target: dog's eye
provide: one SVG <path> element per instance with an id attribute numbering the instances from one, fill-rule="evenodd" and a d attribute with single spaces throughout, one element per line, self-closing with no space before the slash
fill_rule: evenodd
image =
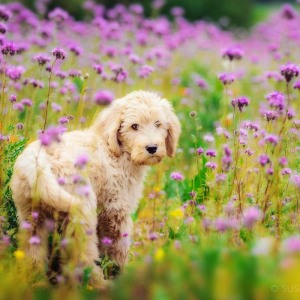
<path id="1" fill-rule="evenodd" d="M 133 128 L 131 129 L 138 130 L 139 125 L 138 124 L 134 124 L 131 126 Z"/>
<path id="2" fill-rule="evenodd" d="M 155 125 L 158 129 L 161 125 L 162 124 L 158 121 L 157 122 L 156 120 Z"/>

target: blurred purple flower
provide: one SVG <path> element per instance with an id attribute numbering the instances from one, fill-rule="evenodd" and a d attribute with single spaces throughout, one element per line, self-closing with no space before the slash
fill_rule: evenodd
<path id="1" fill-rule="evenodd" d="M 222 56 L 223 58 L 227 58 L 231 61 L 235 60 L 239 60 L 243 57 L 244 53 L 243 52 L 240 48 L 236 47 L 229 47 L 231 48 L 224 49 L 222 52 Z"/>
<path id="2" fill-rule="evenodd" d="M 196 150 L 197 155 L 200 155 L 204 153 L 204 149 L 200 147 Z"/>
<path id="3" fill-rule="evenodd" d="M 101 241 L 103 245 L 108 246 L 112 244 L 112 239 L 108 238 L 109 237 L 104 237 L 104 239 L 103 237 Z"/>
<path id="4" fill-rule="evenodd" d="M 76 167 L 80 169 L 82 169 L 87 165 L 89 161 L 89 157 L 85 154 L 83 154 L 79 155 L 76 159 L 75 163 L 75 167 Z"/>
<path id="5" fill-rule="evenodd" d="M 260 210 L 257 208 L 253 206 L 252 206 L 248 208 L 244 211 L 244 217 L 243 222 L 244 226 L 250 229 L 253 227 L 256 222 L 260 220 L 262 215 Z"/>
<path id="6" fill-rule="evenodd" d="M 280 68 L 281 74 L 281 75 L 285 77 L 285 81 L 286 80 L 288 84 L 293 78 L 298 76 L 300 71 L 298 67 L 295 65 L 291 63 L 288 63 Z"/>
<path id="7" fill-rule="evenodd" d="M 285 106 L 285 98 L 284 94 L 283 94 L 279 92 L 275 91 L 267 95 L 266 98 L 269 102 L 269 105 L 274 108 L 279 110 L 280 111 L 284 110 Z"/>
<path id="8" fill-rule="evenodd" d="M 184 179 L 184 175 L 183 177 L 182 173 L 178 172 L 172 172 L 170 176 L 171 178 L 172 179 L 176 181 L 182 181 Z"/>
<path id="9" fill-rule="evenodd" d="M 61 126 L 56 126 L 58 127 L 50 127 L 43 132 L 39 132 L 39 138 L 43 146 L 48 146 L 53 142 L 60 142 L 61 138 L 60 137 L 66 130 L 65 128 Z"/>
<path id="10" fill-rule="evenodd" d="M 276 146 L 277 145 L 279 140 L 278 136 L 270 134 L 270 135 L 265 136 L 264 140 L 269 143 L 273 145 L 274 146 Z"/>
<path id="11" fill-rule="evenodd" d="M 300 237 L 298 236 L 291 236 L 284 240 L 282 246 L 284 251 L 290 253 L 296 253 L 300 252 Z"/>
<path id="12" fill-rule="evenodd" d="M 50 62 L 50 57 L 48 55 L 44 54 L 38 54 L 34 56 L 33 60 L 37 62 L 38 62 L 38 64 L 42 66 L 49 62 Z"/>
<path id="13" fill-rule="evenodd" d="M 234 108 L 236 107 L 238 108 L 241 113 L 243 109 L 243 108 L 249 105 L 250 102 L 248 98 L 243 96 L 233 99 L 231 103 Z"/>
<path id="14" fill-rule="evenodd" d="M 56 59 L 59 59 L 64 60 L 66 58 L 66 54 L 65 51 L 59 48 L 56 48 L 51 51 L 52 55 L 56 57 Z"/>
<path id="15" fill-rule="evenodd" d="M 33 245 L 37 245 L 41 243 L 41 241 L 39 237 L 37 236 L 33 236 L 29 239 L 29 243 Z"/>
<path id="16" fill-rule="evenodd" d="M 205 165 L 205 167 L 212 169 L 216 169 L 217 168 L 217 164 L 213 162 L 207 162 Z"/>
<path id="17" fill-rule="evenodd" d="M 269 163 L 270 163 L 270 159 L 268 155 L 267 154 L 263 154 L 259 156 L 259 163 L 263 166 L 264 166 Z"/>
<path id="18" fill-rule="evenodd" d="M 113 101 L 114 97 L 113 93 L 111 91 L 105 90 L 100 90 L 94 94 L 94 102 L 98 105 L 107 105 L 111 103 Z"/>
<path id="19" fill-rule="evenodd" d="M 300 174 L 294 173 L 296 174 L 294 174 L 290 177 L 290 181 L 299 189 L 300 189 Z"/>
<path id="20" fill-rule="evenodd" d="M 235 79 L 234 75 L 225 73 L 221 73 L 218 75 L 218 79 L 224 84 L 222 85 L 229 85 L 234 82 Z"/>
<path id="21" fill-rule="evenodd" d="M 210 157 L 216 157 L 216 151 L 211 149 L 210 149 L 206 151 L 206 155 Z"/>

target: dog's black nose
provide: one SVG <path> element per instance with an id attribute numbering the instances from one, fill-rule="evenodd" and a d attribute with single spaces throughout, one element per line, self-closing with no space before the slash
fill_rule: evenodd
<path id="1" fill-rule="evenodd" d="M 146 145 L 146 149 L 150 154 L 154 154 L 157 150 L 157 145 L 148 145 L 147 147 Z"/>

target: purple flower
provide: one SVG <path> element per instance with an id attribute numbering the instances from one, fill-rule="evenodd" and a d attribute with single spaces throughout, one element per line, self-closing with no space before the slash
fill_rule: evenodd
<path id="1" fill-rule="evenodd" d="M 300 71 L 298 67 L 295 65 L 291 63 L 288 63 L 280 68 L 281 74 L 281 75 L 285 77 L 285 79 L 287 82 L 288 84 L 293 78 L 298 76 Z"/>
<path id="2" fill-rule="evenodd" d="M 144 9 L 142 5 L 140 4 L 133 4 L 129 6 L 129 10 L 135 14 L 140 15 L 142 15 L 144 11 Z"/>
<path id="3" fill-rule="evenodd" d="M 229 225 L 227 219 L 223 218 L 224 217 L 220 217 L 216 219 L 214 223 L 215 229 L 220 232 L 225 232 L 228 228 L 229 230 Z"/>
<path id="4" fill-rule="evenodd" d="M 89 161 L 89 157 L 85 154 L 81 154 L 83 155 L 78 156 L 75 162 L 75 167 L 80 168 L 78 169 L 83 169 L 87 164 Z"/>
<path id="5" fill-rule="evenodd" d="M 107 105 L 111 103 L 113 101 L 114 97 L 113 93 L 107 90 L 103 90 L 96 92 L 94 95 L 94 102 L 98 105 Z"/>
<path id="6" fill-rule="evenodd" d="M 24 127 L 25 126 L 21 123 L 17 123 L 16 126 L 16 127 L 18 130 L 22 130 Z"/>
<path id="7" fill-rule="evenodd" d="M 16 95 L 12 95 L 14 94 L 10 95 L 9 99 L 11 103 L 12 103 L 16 102 L 17 98 Z"/>
<path id="8" fill-rule="evenodd" d="M 275 120 L 279 117 L 278 113 L 275 111 L 270 111 L 266 110 L 265 112 L 264 110 L 264 114 L 263 112 L 265 119 L 269 122 Z"/>
<path id="9" fill-rule="evenodd" d="M 25 71 L 24 67 L 22 66 L 19 66 L 15 67 L 8 67 L 6 70 L 6 74 L 11 80 L 15 81 L 19 80 Z"/>
<path id="10" fill-rule="evenodd" d="M 294 84 L 294 89 L 296 89 L 300 90 L 300 80 L 298 81 Z"/>
<path id="11" fill-rule="evenodd" d="M 268 135 L 266 136 L 265 136 L 264 140 L 269 143 L 273 145 L 274 146 L 276 146 L 277 145 L 279 140 L 278 136 L 274 135 Z"/>
<path id="12" fill-rule="evenodd" d="M 217 168 L 217 164 L 213 162 L 207 162 L 205 165 L 205 167 L 212 169 L 216 169 Z"/>
<path id="13" fill-rule="evenodd" d="M 50 12 L 49 13 L 48 15 L 49 19 L 54 21 L 58 23 L 62 23 L 64 21 L 68 20 L 70 17 L 68 13 L 62 9 L 58 7 L 59 8 L 56 8 Z"/>
<path id="14" fill-rule="evenodd" d="M 109 237 L 104 237 L 104 239 L 103 237 L 101 241 L 103 245 L 108 246 L 112 244 L 112 239 L 108 238 Z"/>
<path id="15" fill-rule="evenodd" d="M 22 112 L 24 109 L 24 105 L 22 103 L 18 102 L 17 102 L 13 104 L 13 109 L 18 110 L 20 112 Z"/>
<path id="16" fill-rule="evenodd" d="M 37 62 L 38 62 L 38 64 L 42 66 L 49 62 L 50 62 L 50 57 L 48 55 L 44 54 L 36 54 L 38 55 L 34 56 L 33 60 Z"/>
<path id="17" fill-rule="evenodd" d="M 223 58 L 227 58 L 231 61 L 235 60 L 239 60 L 243 57 L 244 53 L 243 52 L 240 48 L 236 47 L 229 47 L 231 48 L 224 49 L 222 52 L 222 56 Z"/>
<path id="18" fill-rule="evenodd" d="M 3 55 L 8 55 L 12 56 L 16 54 L 17 50 L 16 46 L 11 42 L 7 42 L 2 46 L 1 51 Z"/>
<path id="19" fill-rule="evenodd" d="M 29 243 L 33 245 L 37 245 L 40 244 L 41 241 L 39 237 L 37 236 L 33 236 L 29 239 Z"/>
<path id="20" fill-rule="evenodd" d="M 73 78 L 78 77 L 80 77 L 82 74 L 82 72 L 78 70 L 73 69 L 71 70 L 70 70 L 68 74 L 69 74 L 69 76 Z"/>
<path id="21" fill-rule="evenodd" d="M 31 107 L 32 105 L 32 100 L 28 99 L 23 99 L 22 98 L 21 103 L 25 106 Z"/>
<path id="22" fill-rule="evenodd" d="M 216 151 L 211 149 L 210 149 L 206 151 L 206 155 L 210 157 L 216 157 Z"/>
<path id="23" fill-rule="evenodd" d="M 252 149 L 247 148 L 244 152 L 250 156 L 254 154 L 254 151 L 250 150 Z"/>
<path id="24" fill-rule="evenodd" d="M 66 58 L 66 54 L 65 54 L 64 50 L 63 50 L 59 48 L 54 48 L 56 49 L 53 49 L 51 53 L 53 53 L 51 54 L 57 58 L 55 59 L 59 59 L 64 60 Z"/>
<path id="25" fill-rule="evenodd" d="M 57 179 L 58 184 L 63 186 L 64 185 L 66 184 L 66 180 L 63 178 L 61 177 Z"/>
<path id="26" fill-rule="evenodd" d="M 170 176 L 171 178 L 172 179 L 176 181 L 182 181 L 184 179 L 184 175 L 183 177 L 182 173 L 178 172 L 172 172 Z"/>
<path id="27" fill-rule="evenodd" d="M 82 50 L 79 46 L 73 45 L 72 44 L 69 48 L 69 50 L 77 56 L 78 56 L 82 54 Z"/>
<path id="28" fill-rule="evenodd" d="M 280 159 L 279 157 L 279 162 L 280 166 L 284 167 L 285 166 L 288 164 L 288 161 L 286 157 L 281 157 Z"/>
<path id="29" fill-rule="evenodd" d="M 78 195 L 85 197 L 88 197 L 90 195 L 91 191 L 91 187 L 88 185 L 81 185 L 83 186 L 79 186 L 76 191 Z"/>
<path id="30" fill-rule="evenodd" d="M 266 174 L 269 175 L 273 175 L 274 173 L 274 169 L 271 167 L 270 167 L 266 170 Z"/>
<path id="31" fill-rule="evenodd" d="M 268 155 L 267 154 L 263 154 L 259 156 L 259 163 L 263 166 L 264 166 L 269 163 L 270 163 L 270 159 Z"/>
<path id="32" fill-rule="evenodd" d="M 154 9 L 158 9 L 162 8 L 165 4 L 165 0 L 154 0 L 152 3 L 152 5 Z"/>
<path id="33" fill-rule="evenodd" d="M 196 150 L 197 155 L 200 155 L 204 153 L 204 149 L 200 147 Z"/>
<path id="34" fill-rule="evenodd" d="M 283 176 L 286 175 L 290 175 L 292 172 L 290 168 L 283 168 L 281 171 L 281 173 Z"/>
<path id="35" fill-rule="evenodd" d="M 282 17 L 288 20 L 291 20 L 296 18 L 297 17 L 297 13 L 296 12 L 293 8 L 292 5 L 288 4 L 284 4 L 282 7 L 281 12 Z"/>
<path id="36" fill-rule="evenodd" d="M 235 79 L 234 75 L 225 73 L 221 73 L 218 75 L 218 79 L 224 84 L 222 85 L 229 85 L 234 82 Z"/>
<path id="37" fill-rule="evenodd" d="M 216 177 L 216 183 L 224 182 L 226 180 L 227 176 L 226 174 L 222 173 L 221 174 L 217 174 Z"/>
<path id="38" fill-rule="evenodd" d="M 289 120 L 293 119 L 296 115 L 296 114 L 293 109 L 289 108 L 291 109 L 288 109 L 287 114 L 287 116 Z"/>
<path id="39" fill-rule="evenodd" d="M 269 102 L 269 105 L 274 108 L 279 110 L 280 111 L 284 110 L 285 106 L 285 98 L 284 94 L 283 94 L 279 92 L 275 91 L 267 95 L 266 98 Z"/>
<path id="40" fill-rule="evenodd" d="M 242 112 L 243 108 L 249 105 L 250 102 L 248 98 L 243 96 L 233 99 L 231 103 L 234 108 L 237 107 L 238 107 L 239 111 Z"/>
<path id="41" fill-rule="evenodd" d="M 20 226 L 22 229 L 27 230 L 31 229 L 31 224 L 29 222 L 25 221 L 23 221 Z"/>
<path id="42" fill-rule="evenodd" d="M 31 213 L 33 219 L 38 219 L 39 213 L 40 212 L 34 211 Z"/>
<path id="43" fill-rule="evenodd" d="M 139 77 L 141 78 L 145 78 L 149 77 L 151 73 L 153 73 L 154 70 L 153 67 L 147 65 L 143 65 L 145 66 L 142 66 L 138 72 Z"/>
<path id="44" fill-rule="evenodd" d="M 206 209 L 205 205 L 201 204 L 203 205 L 198 205 L 197 208 L 201 211 L 205 211 Z"/>
<path id="45" fill-rule="evenodd" d="M 171 13 L 174 17 L 178 17 L 183 16 L 184 12 L 184 9 L 181 7 L 174 7 L 171 9 Z"/>
<path id="46" fill-rule="evenodd" d="M 259 209 L 253 206 L 245 210 L 244 214 L 244 218 L 243 223 L 246 228 L 251 229 L 256 222 L 261 219 L 261 213 Z"/>
<path id="47" fill-rule="evenodd" d="M 158 236 L 158 234 L 159 233 L 154 232 L 150 233 L 148 238 L 152 241 L 157 240 Z"/>
<path id="48" fill-rule="evenodd" d="M 5 34 L 7 30 L 7 26 L 5 24 L 1 23 L 0 24 L 0 32 L 1 34 Z"/>
<path id="49" fill-rule="evenodd" d="M 94 64 L 93 67 L 93 68 L 97 73 L 98 74 L 102 74 L 103 70 L 103 67 L 102 66 L 98 64 Z"/>
<path id="50" fill-rule="evenodd" d="M 50 127 L 43 132 L 39 132 L 39 138 L 43 146 L 48 146 L 53 142 L 60 142 L 60 137 L 66 130 L 65 128 L 61 126 L 56 126 L 58 127 Z"/>
<path id="51" fill-rule="evenodd" d="M 290 178 L 291 182 L 298 188 L 300 189 L 300 174 L 294 173 L 296 174 L 293 174 Z"/>
<path id="52" fill-rule="evenodd" d="M 3 21 L 8 21 L 11 15 L 10 11 L 8 11 L 6 7 L 1 5 L 0 8 L 0 19 L 5 20 Z"/>
<path id="53" fill-rule="evenodd" d="M 60 119 L 59 117 L 59 122 L 61 125 L 69 123 L 69 119 L 66 117 L 61 117 Z"/>
<path id="54" fill-rule="evenodd" d="M 300 252 L 300 237 L 298 236 L 292 236 L 288 238 L 283 242 L 283 250 L 287 252 L 292 253 Z"/>

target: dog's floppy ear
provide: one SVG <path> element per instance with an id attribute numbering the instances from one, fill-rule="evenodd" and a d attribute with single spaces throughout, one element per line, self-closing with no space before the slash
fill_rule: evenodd
<path id="1" fill-rule="evenodd" d="M 118 139 L 118 132 L 122 122 L 124 106 L 124 100 L 115 100 L 109 107 L 102 111 L 96 119 L 94 124 L 92 126 L 98 133 L 102 135 L 103 139 L 107 142 L 108 149 L 116 156 L 119 157 L 122 153 L 120 145 Z"/>
<path id="2" fill-rule="evenodd" d="M 166 145 L 167 155 L 170 157 L 174 157 L 176 153 L 177 145 L 178 141 L 181 131 L 181 126 L 177 116 L 176 116 L 171 105 L 167 100 L 163 99 L 163 106 L 165 114 L 166 114 L 168 126 L 168 132 L 166 140 Z"/>

